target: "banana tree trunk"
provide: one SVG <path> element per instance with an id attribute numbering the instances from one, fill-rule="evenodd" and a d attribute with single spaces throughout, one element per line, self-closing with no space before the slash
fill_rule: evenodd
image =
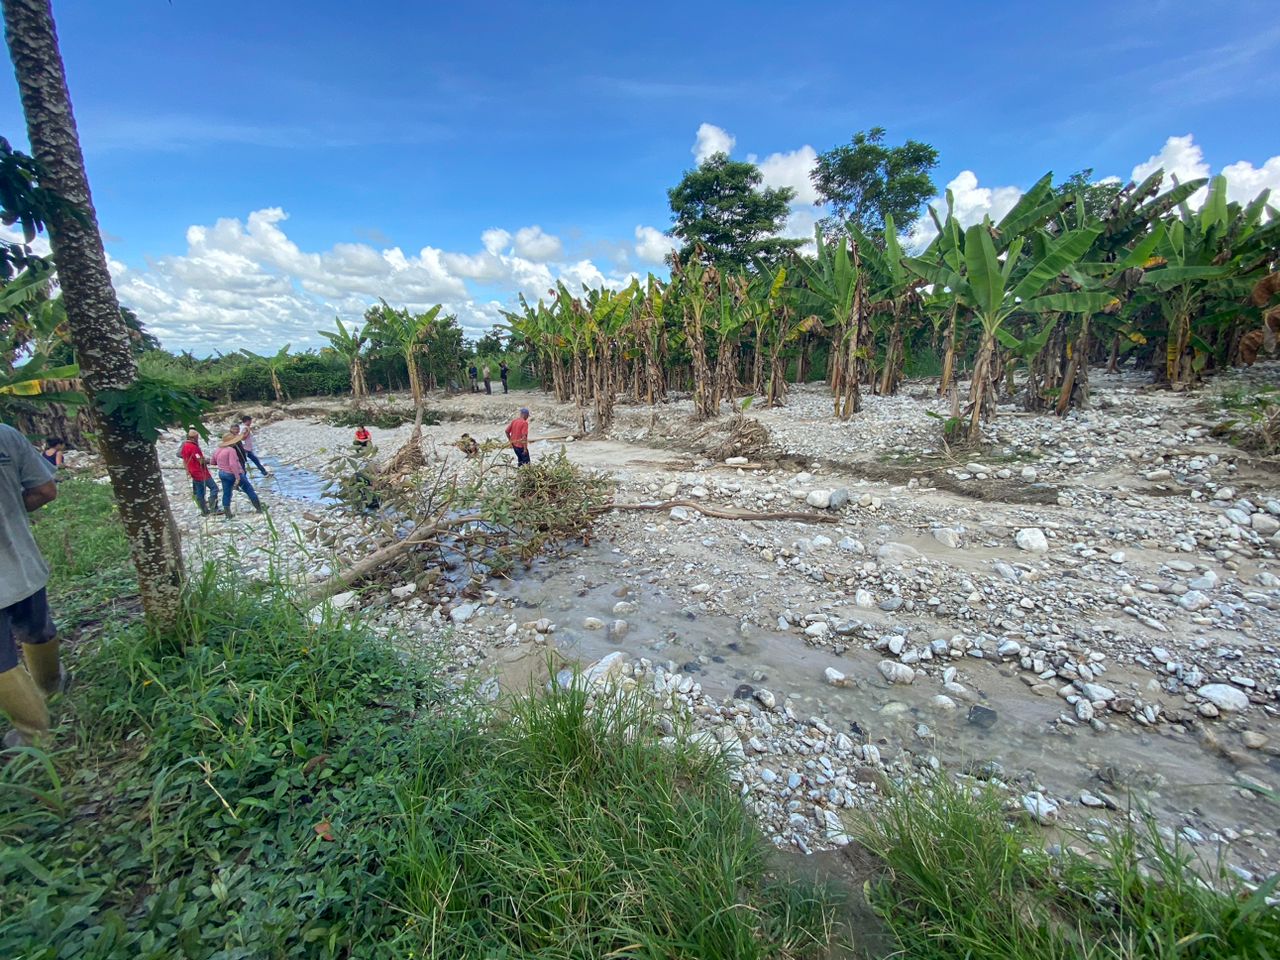
<path id="1" fill-rule="evenodd" d="M 955 360 L 956 336 L 957 305 L 953 304 L 950 314 L 945 340 L 943 367 L 938 390 L 939 396 L 945 396 L 951 387 L 954 376 Z"/>
<path id="2" fill-rule="evenodd" d="M 1087 392 L 1087 370 L 1089 346 L 1089 330 L 1090 316 L 1086 313 L 1083 317 L 1080 331 L 1071 355 L 1061 386 L 1055 412 L 1059 416 L 1064 416 L 1074 403 L 1073 395 L 1078 377 L 1083 388 L 1082 393 Z"/>
<path id="3" fill-rule="evenodd" d="M 970 422 L 968 432 L 968 441 L 975 444 L 981 441 L 981 423 L 989 419 L 995 406 L 996 399 L 992 381 L 992 366 L 995 350 L 995 340 L 994 333 L 984 328 L 980 345 L 973 369 L 970 398 Z"/>
<path id="4" fill-rule="evenodd" d="M 49 0 L 4 0 L 3 10 L 6 38 L 14 67 L 34 158 L 43 166 L 42 184 L 75 208 L 56 207 L 48 215 L 49 237 L 66 307 L 68 324 L 99 435 L 99 451 L 105 463 L 138 576 L 139 591 L 146 617 L 158 628 L 172 627 L 180 615 L 183 566 L 180 543 L 169 505 L 155 447 L 123 419 L 98 413 L 98 398 L 104 391 L 125 390 L 138 380 L 130 338 L 110 278 L 73 113 Z"/>

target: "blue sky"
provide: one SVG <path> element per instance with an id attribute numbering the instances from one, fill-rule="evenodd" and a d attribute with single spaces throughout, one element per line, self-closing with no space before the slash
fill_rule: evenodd
<path id="1" fill-rule="evenodd" d="M 552 279 L 621 282 L 630 271 L 657 270 L 669 217 L 665 193 L 695 161 L 695 150 L 731 144 L 733 156 L 760 162 L 769 182 L 804 185 L 812 156 L 875 124 L 937 146 L 939 187 L 954 181 L 967 216 L 997 213 L 1047 169 L 1063 176 L 1083 167 L 1125 179 L 1152 157 L 1186 174 L 1225 169 L 1242 192 L 1280 183 L 1280 151 L 1270 99 L 1280 87 L 1280 23 L 1274 3 L 1149 2 L 1141 4 L 850 3 L 430 4 L 271 3 L 55 0 L 55 11 L 99 216 L 121 296 L 174 348 L 270 349 L 287 341 L 299 344 L 336 313 L 354 320 L 377 294 L 416 307 L 443 300 L 475 332 L 492 322 L 519 289 L 535 295 Z M 16 89 L 8 77 L 0 94 L 0 134 L 25 142 Z M 798 202 L 789 230 L 807 235 L 816 210 Z"/>

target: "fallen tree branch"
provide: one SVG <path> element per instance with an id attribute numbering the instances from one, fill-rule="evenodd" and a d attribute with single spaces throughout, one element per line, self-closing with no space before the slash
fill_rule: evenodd
<path id="1" fill-rule="evenodd" d="M 335 573 L 308 592 L 308 599 L 312 605 L 344 590 L 386 564 L 398 558 L 417 546 L 423 545 L 437 533 L 483 519 L 479 512 L 448 518 L 427 526 L 415 529 L 408 537 L 378 550 L 343 570 Z"/>
<path id="2" fill-rule="evenodd" d="M 660 511 L 679 506 L 691 509 L 708 516 L 721 519 L 744 520 L 791 520 L 808 523 L 834 523 L 838 520 L 837 516 L 809 512 L 791 511 L 758 512 L 714 507 L 688 500 L 669 500 L 657 503 L 614 503 L 592 508 L 592 513 L 603 513 L 616 510 L 623 511 Z"/>

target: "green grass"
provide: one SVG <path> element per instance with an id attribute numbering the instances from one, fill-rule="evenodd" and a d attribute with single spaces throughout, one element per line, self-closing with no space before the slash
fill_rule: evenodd
<path id="1" fill-rule="evenodd" d="M 1280 957 L 1280 910 L 1266 905 L 1265 898 L 1276 893 L 1277 877 L 1250 893 L 1230 874 L 1197 861 L 1186 848 L 1163 840 L 1150 821 L 1114 832 L 1104 845 L 1068 836 L 1058 857 L 1046 852 L 1043 833 L 1029 825 L 1008 825 L 1000 797 L 993 792 L 970 793 L 968 787 L 944 779 L 897 794 L 865 825 L 861 839 L 885 863 L 884 877 L 871 887 L 871 901 L 899 941 L 905 956 L 942 960 L 1033 960 L 1152 960 Z"/>
<path id="2" fill-rule="evenodd" d="M 334 412 L 325 418 L 325 422 L 332 426 L 356 428 L 362 425 L 376 429 L 394 429 L 406 423 L 414 423 L 416 413 L 412 407 L 407 408 L 382 406 L 375 403 L 364 409 L 349 408 Z M 436 411 L 424 410 L 423 423 L 427 425 L 438 425 L 441 421 L 441 415 Z"/>
<path id="3" fill-rule="evenodd" d="M 235 582 L 207 567 L 193 576 L 179 628 L 160 637 L 132 619 L 74 648 L 75 687 L 51 703 L 58 727 L 53 752 L 7 751 L 0 764 L 0 958 L 26 959 L 348 957 L 730 958 L 823 956 L 834 907 L 819 886 L 771 880 L 761 838 L 716 760 L 659 745 L 643 710 L 625 698 L 603 713 L 590 712 L 581 691 L 558 691 L 520 701 L 505 715 L 477 714 L 448 700 L 433 663 L 401 653 L 354 623 L 328 613 L 316 623 L 300 609 L 288 585 Z M 109 580 L 123 576 L 109 514 L 91 515 L 98 493 L 77 483 L 40 523 L 43 544 L 92 520 L 103 537 L 98 574 Z M 57 562 L 55 596 L 103 590 L 78 552 Z"/>
<path id="4" fill-rule="evenodd" d="M 111 487 L 105 483 L 97 483 L 85 474 L 65 476 L 58 485 L 58 498 L 31 516 L 36 540 L 50 568 L 49 595 L 55 615 L 64 629 L 76 626 L 86 619 L 104 619 L 130 606 L 129 601 L 137 592 L 136 580 L 123 530 L 115 518 Z"/>

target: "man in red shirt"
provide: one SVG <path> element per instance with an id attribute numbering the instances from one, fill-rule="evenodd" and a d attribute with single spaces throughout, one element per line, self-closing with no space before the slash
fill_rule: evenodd
<path id="1" fill-rule="evenodd" d="M 527 408 L 521 408 L 518 417 L 507 426 L 505 432 L 515 453 L 518 467 L 530 463 L 530 457 L 528 451 L 528 431 L 530 412 Z"/>
<path id="2" fill-rule="evenodd" d="M 208 515 L 210 511 L 210 503 L 216 509 L 219 488 L 208 467 L 208 462 L 199 445 L 199 434 L 197 430 L 191 429 L 180 449 L 179 454 L 191 479 L 193 494 L 202 515 Z M 211 500 L 207 504 L 205 496 L 206 490 L 211 493 Z"/>

